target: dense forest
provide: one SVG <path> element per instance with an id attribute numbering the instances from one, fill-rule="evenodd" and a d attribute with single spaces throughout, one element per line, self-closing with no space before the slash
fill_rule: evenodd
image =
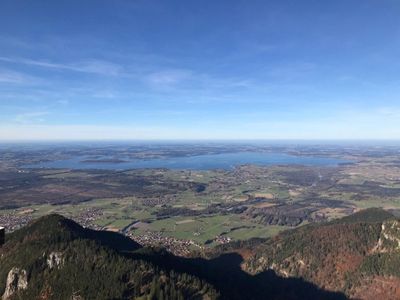
<path id="1" fill-rule="evenodd" d="M 8 273 L 13 269 L 24 270 L 27 274 L 27 287 L 16 291 L 11 298 L 20 299 L 70 299 L 74 297 L 78 299 L 132 299 L 136 298 L 147 299 L 215 299 L 219 296 L 215 289 L 208 283 L 192 275 L 171 270 L 167 271 L 145 260 L 129 258 L 128 253 L 140 250 L 140 246 L 131 240 L 115 233 L 84 229 L 74 222 L 57 215 L 51 215 L 42 218 L 30 225 L 7 236 L 6 244 L 1 248 L 0 269 L 0 288 L 4 294 L 6 286 L 14 284 L 18 281 L 18 273 L 14 282 L 6 283 Z"/>
<path id="2" fill-rule="evenodd" d="M 352 297 L 359 296 L 359 293 L 365 286 L 381 282 L 388 282 L 387 292 L 393 291 L 393 295 L 398 295 L 400 279 L 400 223 L 392 214 L 380 209 L 368 209 L 350 216 L 322 224 L 311 224 L 289 231 L 284 232 L 272 239 L 247 241 L 241 245 L 236 245 L 237 249 L 252 248 L 253 255 L 248 258 L 244 264 L 246 270 L 253 274 L 272 269 L 282 276 L 300 277 L 321 287 L 335 291 L 341 291 Z M 236 247 L 231 246 L 231 252 Z M 226 251 L 223 247 L 220 251 Z"/>

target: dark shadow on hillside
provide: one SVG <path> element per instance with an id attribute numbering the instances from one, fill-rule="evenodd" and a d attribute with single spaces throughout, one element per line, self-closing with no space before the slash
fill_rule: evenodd
<path id="1" fill-rule="evenodd" d="M 105 231 L 97 231 L 89 229 L 85 229 L 86 231 L 86 238 L 92 239 L 96 239 L 103 246 L 110 247 L 118 251 L 122 252 L 129 251 L 133 251 L 142 247 L 142 246 L 131 239 L 121 234 L 115 232 Z"/>
<path id="2" fill-rule="evenodd" d="M 269 299 L 284 300 L 321 299 L 343 300 L 348 298 L 344 294 L 322 290 L 315 285 L 298 278 L 283 278 L 276 275 L 274 271 L 266 271 L 253 276 L 243 271 L 240 266 L 243 260 L 239 254 L 234 253 L 224 254 L 214 259 L 209 260 L 198 258 L 191 259 L 176 257 L 165 252 L 158 252 L 156 253 L 136 253 L 130 256 L 136 259 L 141 259 L 152 262 L 169 270 L 174 270 L 194 275 L 206 280 L 215 286 L 221 293 L 223 299 Z"/>
<path id="3" fill-rule="evenodd" d="M 83 227 L 74 221 L 66 218 L 60 215 L 52 214 L 38 220 L 49 220 L 53 219 L 53 223 L 57 223 L 53 226 L 64 226 L 71 234 L 79 237 L 97 241 L 103 246 L 109 247 L 121 252 L 128 251 L 133 251 L 138 249 L 142 247 L 141 245 L 126 236 L 116 232 L 101 230 L 100 231 L 87 228 Z"/>

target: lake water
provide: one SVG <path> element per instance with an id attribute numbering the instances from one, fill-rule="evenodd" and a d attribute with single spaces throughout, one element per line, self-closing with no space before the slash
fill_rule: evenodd
<path id="1" fill-rule="evenodd" d="M 90 157 L 76 157 L 71 159 L 48 162 L 44 162 L 39 164 L 24 166 L 30 168 L 57 168 L 80 169 L 98 169 L 121 170 L 131 169 L 152 168 L 184 169 L 197 170 L 224 169 L 231 169 L 236 166 L 245 164 L 264 165 L 287 165 L 292 164 L 314 166 L 336 166 L 341 163 L 348 163 L 349 161 L 339 159 L 323 157 L 299 156 L 295 156 L 282 153 L 246 152 L 239 152 L 237 153 L 228 153 L 204 155 L 166 158 L 164 159 L 129 159 L 121 158 L 124 162 L 84 162 Z"/>

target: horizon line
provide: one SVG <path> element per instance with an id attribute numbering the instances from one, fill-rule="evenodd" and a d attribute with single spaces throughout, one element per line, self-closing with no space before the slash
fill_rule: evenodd
<path id="1" fill-rule="evenodd" d="M 292 142 L 360 142 L 400 142 L 400 138 L 396 139 L 380 138 L 371 138 L 367 139 L 363 138 L 345 138 L 341 139 L 329 138 L 301 139 L 288 138 L 274 139 L 259 139 L 255 138 L 249 139 L 239 138 L 241 139 L 222 138 L 218 138 L 180 139 L 168 139 L 149 138 L 145 139 L 4 139 L 0 139 L 0 143 L 46 143 L 83 142 Z"/>

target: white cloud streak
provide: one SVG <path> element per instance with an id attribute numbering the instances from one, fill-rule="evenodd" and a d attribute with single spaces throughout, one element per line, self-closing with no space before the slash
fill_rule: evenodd
<path id="1" fill-rule="evenodd" d="M 45 111 L 41 111 L 39 112 L 32 112 L 22 113 L 15 116 L 14 120 L 16 123 L 25 124 L 36 123 L 40 122 L 44 122 L 44 118 L 42 118 L 50 113 Z"/>
<path id="2" fill-rule="evenodd" d="M 119 65 L 111 62 L 100 60 L 88 60 L 70 64 L 55 63 L 47 61 L 37 60 L 22 58 L 16 58 L 0 57 L 0 61 L 9 63 L 20 64 L 39 67 L 44 68 L 60 70 L 64 70 L 78 72 L 97 74 L 100 75 L 115 76 L 119 75 L 123 73 L 123 68 Z"/>
<path id="3" fill-rule="evenodd" d="M 145 81 L 151 85 L 153 86 L 160 87 L 164 87 L 176 85 L 182 82 L 191 78 L 192 72 L 188 70 L 181 70 L 178 69 L 174 70 L 168 70 L 157 72 L 152 73 L 145 77 Z"/>
<path id="4" fill-rule="evenodd" d="M 0 83 L 15 84 L 31 84 L 37 82 L 39 79 L 35 77 L 27 75 L 26 74 L 10 70 L 4 69 L 0 69 Z"/>

